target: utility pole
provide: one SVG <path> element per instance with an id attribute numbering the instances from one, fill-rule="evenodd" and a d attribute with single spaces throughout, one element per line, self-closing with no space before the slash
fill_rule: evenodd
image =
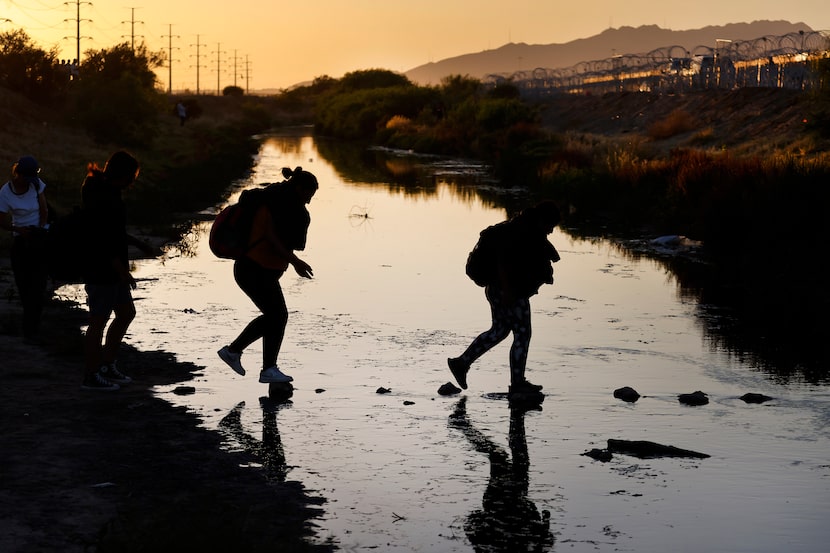
<path id="1" fill-rule="evenodd" d="M 216 58 L 217 88 L 217 96 L 221 95 L 220 83 L 221 71 L 221 54 L 224 53 L 221 49 L 221 43 L 217 44 Z"/>
<path id="2" fill-rule="evenodd" d="M 81 38 L 92 38 L 90 37 L 82 37 L 80 33 L 80 25 L 82 21 L 91 22 L 89 19 L 81 19 L 80 14 L 80 10 L 81 4 L 91 5 L 91 3 L 79 0 L 74 0 L 74 2 L 65 2 L 65 5 L 70 5 L 74 3 L 76 7 L 76 16 L 75 20 L 76 26 L 76 57 L 73 64 L 80 64 L 81 52 L 80 44 Z M 73 21 L 68 19 L 64 21 Z"/>
<path id="3" fill-rule="evenodd" d="M 245 60 L 245 74 L 246 90 L 245 89 L 246 96 L 249 92 L 250 72 L 250 63 L 248 59 L 248 55 L 246 53 Z"/>
<path id="4" fill-rule="evenodd" d="M 177 35 L 172 35 L 172 24 L 169 25 L 168 35 L 161 36 L 164 38 L 168 38 L 168 78 L 169 82 L 168 87 L 168 95 L 172 95 L 172 66 L 173 62 L 172 53 L 172 38 L 181 38 Z"/>
<path id="5" fill-rule="evenodd" d="M 131 39 L 131 48 L 134 53 L 135 51 L 135 24 L 139 23 L 143 24 L 144 22 L 135 20 L 135 10 L 138 8 L 131 7 L 131 21 L 122 21 L 121 24 L 127 23 L 131 23 L 131 31 L 130 35 Z"/>
<path id="6" fill-rule="evenodd" d="M 237 88 L 237 77 L 238 75 L 237 62 L 239 59 L 237 55 L 237 51 L 235 48 L 234 52 L 233 63 L 233 86 Z"/>
<path id="7" fill-rule="evenodd" d="M 196 47 L 196 94 L 199 95 L 200 93 L 200 71 L 201 65 L 200 46 L 201 48 L 200 39 L 200 35 L 197 34 Z M 193 44 L 189 46 L 194 46 Z"/>

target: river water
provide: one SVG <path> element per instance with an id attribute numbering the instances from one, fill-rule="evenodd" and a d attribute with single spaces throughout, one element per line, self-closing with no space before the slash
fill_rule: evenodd
<path id="1" fill-rule="evenodd" d="M 127 341 L 140 349 L 162 349 L 203 367 L 192 395 L 174 395 L 174 386 L 157 388 L 160 397 L 200 413 L 206 426 L 224 431 L 231 449 L 262 440 L 261 466 L 277 479 L 295 480 L 325 500 L 316 539 L 334 541 L 345 551 L 458 552 L 478 551 L 822 552 L 830 539 L 830 398 L 826 387 L 796 378 L 777 380 L 707 335 L 694 299 L 680 292 L 676 279 L 659 261 L 631 256 L 607 241 L 579 239 L 558 228 L 550 237 L 563 258 L 556 266 L 556 282 L 531 299 L 534 329 L 527 375 L 548 393 L 541 410 L 516 411 L 492 393 L 507 391 L 509 339 L 480 360 L 469 375 L 469 390 L 447 398 L 436 391 L 452 378 L 445 364 L 490 324 L 483 292 L 464 276 L 464 262 L 481 229 L 507 217 L 503 205 L 521 205 L 521 191 L 497 192 L 488 186 L 483 168 L 468 164 L 386 157 L 379 171 L 374 154 L 338 156 L 336 146 L 300 135 L 265 137 L 252 174 L 234 191 L 257 183 L 279 181 L 279 168 L 301 166 L 317 175 L 321 187 L 309 207 L 312 217 L 307 250 L 299 255 L 314 267 L 314 280 L 303 280 L 290 271 L 281 279 L 291 314 L 279 365 L 295 378 L 293 398 L 279 405 L 262 401 L 269 389 L 256 381 L 260 355 L 258 342 L 242 357 L 249 374 L 240 378 L 215 356 L 257 312 L 233 282 L 231 262 L 213 257 L 207 247 L 208 222 L 195 225 L 184 249 L 171 249 L 163 261 L 144 261 L 136 265 L 138 314 Z M 592 448 L 605 448 L 607 439 L 648 440 L 706 453 L 710 458 L 639 458 L 621 454 L 604 463 L 581 455 Z M 710 404 L 694 408 L 679 404 L 676 395 L 698 390 L 708 393 Z M 632 404 L 613 398 L 614 389 L 633 386 L 644 397 Z M 750 391 L 776 398 L 763 404 L 747 404 L 737 398 Z"/>

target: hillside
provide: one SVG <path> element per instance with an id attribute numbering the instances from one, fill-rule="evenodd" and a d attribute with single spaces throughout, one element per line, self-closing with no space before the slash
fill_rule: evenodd
<path id="1" fill-rule="evenodd" d="M 811 108 L 808 96 L 800 92 L 782 89 L 748 88 L 732 91 L 712 90 L 679 95 L 628 93 L 594 96 L 562 95 L 544 105 L 543 126 L 554 132 L 596 136 L 633 143 L 658 155 L 678 147 L 727 150 L 734 155 L 768 155 L 774 153 L 801 155 L 827 154 L 830 150 L 830 139 L 817 137 L 810 129 Z"/>
<path id="2" fill-rule="evenodd" d="M 710 26 L 699 29 L 674 31 L 654 25 L 609 29 L 595 36 L 558 44 L 534 45 L 511 43 L 496 49 L 462 55 L 419 66 L 404 73 L 408 78 L 419 85 L 438 84 L 448 75 L 467 75 L 480 79 L 491 74 L 508 74 L 540 68 L 566 68 L 585 61 L 606 59 L 616 55 L 646 53 L 659 48 L 677 45 L 691 52 L 698 46 L 715 47 L 716 39 L 749 40 L 767 36 L 780 36 L 793 32 L 813 30 L 805 24 L 782 21 L 757 21 L 750 23 L 738 23 L 721 26 Z"/>

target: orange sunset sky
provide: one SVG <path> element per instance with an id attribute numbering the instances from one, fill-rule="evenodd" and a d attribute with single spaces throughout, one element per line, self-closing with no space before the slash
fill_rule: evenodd
<path id="1" fill-rule="evenodd" d="M 196 89 L 198 67 L 200 89 L 207 91 L 233 84 L 249 89 L 284 88 L 324 75 L 337 78 L 352 70 L 380 68 L 403 72 L 428 62 L 500 47 L 506 43 L 553 44 L 593 36 L 610 27 L 652 25 L 679 30 L 759 20 L 784 20 L 808 25 L 815 30 L 830 30 L 830 8 L 825 0 L 755 1 L 704 0 L 678 3 L 631 0 L 627 2 L 594 0 L 566 3 L 541 0 L 307 0 L 292 3 L 255 0 L 122 0 L 118 1 L 0 0 L 0 32 L 23 28 L 37 45 L 45 49 L 58 48 L 61 59 L 75 59 L 79 35 L 81 51 L 104 48 L 123 42 L 144 42 L 150 50 L 172 54 L 171 70 L 159 69 L 160 86 L 167 88 L 170 73 L 174 90 Z"/>

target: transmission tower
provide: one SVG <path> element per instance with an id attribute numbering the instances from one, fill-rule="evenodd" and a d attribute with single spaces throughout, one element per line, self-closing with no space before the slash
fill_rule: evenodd
<path id="1" fill-rule="evenodd" d="M 196 94 L 199 95 L 200 93 L 200 68 L 204 66 L 201 65 L 201 56 L 200 49 L 202 45 L 200 42 L 200 35 L 197 34 L 196 44 L 191 46 L 196 46 L 196 55 L 195 53 L 196 61 Z"/>
<path id="2" fill-rule="evenodd" d="M 93 5 L 89 2 L 78 0 L 74 0 L 74 2 L 65 2 L 65 5 L 70 5 L 74 3 L 76 7 L 76 16 L 75 20 L 76 26 L 76 52 L 75 63 L 80 64 L 81 52 L 80 43 L 82 38 L 92 38 L 90 37 L 82 37 L 80 33 L 80 26 L 82 21 L 91 22 L 91 19 L 82 19 L 80 16 L 80 8 L 82 4 Z M 64 21 L 72 21 L 70 18 Z"/>
<path id="3" fill-rule="evenodd" d="M 172 38 L 181 38 L 177 35 L 172 35 L 172 24 L 169 24 L 169 29 L 167 35 L 163 35 L 162 38 L 168 38 L 168 78 L 169 82 L 168 87 L 168 94 L 172 96 L 172 67 L 173 63 L 172 50 L 173 50 L 172 43 Z"/>
<path id="4" fill-rule="evenodd" d="M 221 74 L 221 54 L 225 52 L 221 50 L 221 43 L 217 43 L 216 60 L 217 85 L 217 95 L 221 96 L 220 80 Z"/>
<path id="5" fill-rule="evenodd" d="M 131 7 L 131 21 L 122 21 L 121 24 L 127 23 L 131 23 L 131 31 L 130 35 L 131 41 L 131 49 L 135 52 L 135 37 L 136 39 L 135 30 L 135 23 L 143 24 L 144 22 L 135 20 L 135 10 L 138 8 Z"/>

